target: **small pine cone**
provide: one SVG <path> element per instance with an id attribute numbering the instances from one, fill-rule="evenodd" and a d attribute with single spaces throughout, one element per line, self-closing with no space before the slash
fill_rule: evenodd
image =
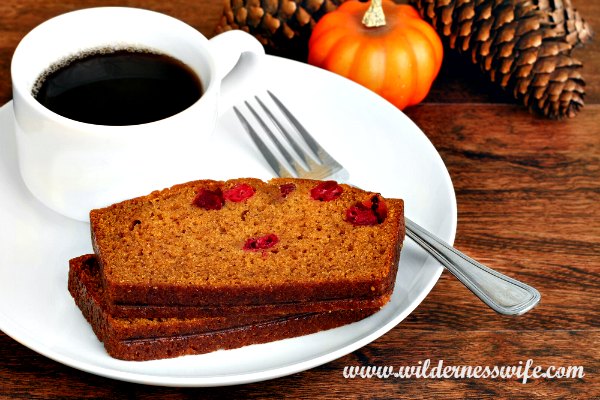
<path id="1" fill-rule="evenodd" d="M 326 13 L 335 10 L 344 0 L 224 0 L 224 12 L 220 22 L 214 33 L 219 33 L 233 29 L 242 29 L 256 37 L 265 47 L 267 52 L 297 59 L 305 59 L 307 52 L 307 44 L 314 25 Z"/>
<path id="2" fill-rule="evenodd" d="M 433 24 L 436 29 L 447 41 L 449 46 L 470 57 L 492 81 L 514 96 L 532 111 L 556 119 L 575 116 L 583 104 L 585 82 L 580 73 L 582 64 L 570 55 L 572 48 L 576 45 L 583 43 L 591 38 L 591 30 L 572 7 L 570 1 L 488 0 L 412 0 L 422 16 Z"/>

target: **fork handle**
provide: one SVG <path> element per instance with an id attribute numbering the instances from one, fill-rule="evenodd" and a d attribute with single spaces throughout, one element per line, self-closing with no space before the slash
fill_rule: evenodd
<path id="1" fill-rule="evenodd" d="M 507 276 L 491 269 L 476 261 L 457 250 L 406 217 L 406 235 L 422 247 L 447 269 L 470 290 L 486 304 L 498 313 L 506 315 L 521 315 L 533 308 L 541 300 L 541 295 L 535 288 Z"/>

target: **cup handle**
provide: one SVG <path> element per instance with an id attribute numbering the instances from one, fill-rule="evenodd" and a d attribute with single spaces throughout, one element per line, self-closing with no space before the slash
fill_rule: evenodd
<path id="1" fill-rule="evenodd" d="M 220 34 L 210 39 L 209 43 L 217 65 L 218 77 L 221 82 L 219 104 L 219 115 L 227 110 L 237 102 L 245 99 L 248 91 L 247 84 L 259 68 L 260 63 L 264 57 L 265 53 L 263 46 L 255 37 L 241 30 L 232 30 Z"/>

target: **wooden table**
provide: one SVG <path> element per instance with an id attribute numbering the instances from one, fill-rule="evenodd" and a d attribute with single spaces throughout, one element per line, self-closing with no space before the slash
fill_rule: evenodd
<path id="1" fill-rule="evenodd" d="M 143 396 L 158 398 L 201 397 L 229 397 L 352 398 L 555 398 L 600 398 L 600 55 L 600 43 L 598 39 L 575 53 L 583 61 L 587 87 L 586 107 L 574 120 L 555 122 L 532 116 L 482 79 L 477 70 L 450 53 L 427 101 L 406 111 L 432 141 L 446 163 L 455 187 L 458 204 L 458 229 L 455 246 L 500 271 L 537 287 L 543 295 L 542 304 L 525 316 L 513 318 L 497 315 L 484 306 L 447 272 L 442 277 L 425 301 L 403 322 L 381 338 L 345 357 L 305 372 L 266 382 L 225 388 L 185 389 L 143 386 L 106 379 L 61 365 L 32 351 L 0 332 L 0 397 L 44 398 L 49 397 L 81 398 L 86 397 Z M 346 379 L 341 375 L 345 365 L 414 366 L 429 358 L 434 366 L 441 359 L 445 365 L 517 365 L 530 359 L 538 366 L 584 366 L 584 379 L 536 379 L 523 384 L 517 379 Z M 3 0 L 0 5 L 0 105 L 11 99 L 9 64 L 18 41 L 33 27 L 52 16 L 78 8 L 116 3 L 99 0 L 66 1 Z M 182 19 L 209 36 L 221 16 L 221 0 L 170 1 L 128 0 L 119 4 L 154 9 Z M 600 30 L 600 3 L 580 0 L 575 4 L 596 30 Z"/>

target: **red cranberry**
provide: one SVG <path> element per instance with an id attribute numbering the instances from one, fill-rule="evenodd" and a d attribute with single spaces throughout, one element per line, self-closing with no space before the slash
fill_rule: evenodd
<path id="1" fill-rule="evenodd" d="M 245 183 L 241 183 L 236 185 L 230 189 L 225 191 L 223 195 L 225 200 L 228 200 L 234 202 L 241 202 L 251 197 L 255 194 L 255 189 L 251 186 Z"/>
<path id="2" fill-rule="evenodd" d="M 223 194 L 220 188 L 215 189 L 217 190 L 212 190 L 201 188 L 198 192 L 192 203 L 194 205 L 201 208 L 208 210 L 219 210 L 223 207 L 224 201 Z"/>
<path id="3" fill-rule="evenodd" d="M 354 225 L 365 226 L 370 226 L 382 223 L 387 216 L 387 206 L 383 200 L 379 196 L 375 195 L 368 201 L 357 203 L 346 211 L 346 221 L 347 221 Z"/>
<path id="4" fill-rule="evenodd" d="M 343 188 L 337 182 L 333 181 L 323 181 L 311 190 L 311 197 L 316 200 L 323 201 L 329 201 L 337 199 L 343 192 Z"/>
<path id="5" fill-rule="evenodd" d="M 387 206 L 384 200 L 379 196 L 375 195 L 368 201 L 363 203 L 372 209 L 377 218 L 378 223 L 382 223 L 387 216 L 387 210 L 388 212 Z"/>
<path id="6" fill-rule="evenodd" d="M 355 205 L 350 207 L 346 212 L 346 220 L 354 225 L 365 226 L 370 226 L 378 224 L 377 218 L 372 209 L 366 206 L 362 203 L 358 203 Z"/>
<path id="7" fill-rule="evenodd" d="M 292 192 L 296 189 L 296 185 L 293 183 L 287 183 L 279 186 L 282 197 L 286 197 Z"/>
<path id="8" fill-rule="evenodd" d="M 267 234 L 267 235 L 260 237 L 247 239 L 243 247 L 244 250 L 253 251 L 262 250 L 270 248 L 276 245 L 279 241 L 278 236 L 274 234 Z"/>

